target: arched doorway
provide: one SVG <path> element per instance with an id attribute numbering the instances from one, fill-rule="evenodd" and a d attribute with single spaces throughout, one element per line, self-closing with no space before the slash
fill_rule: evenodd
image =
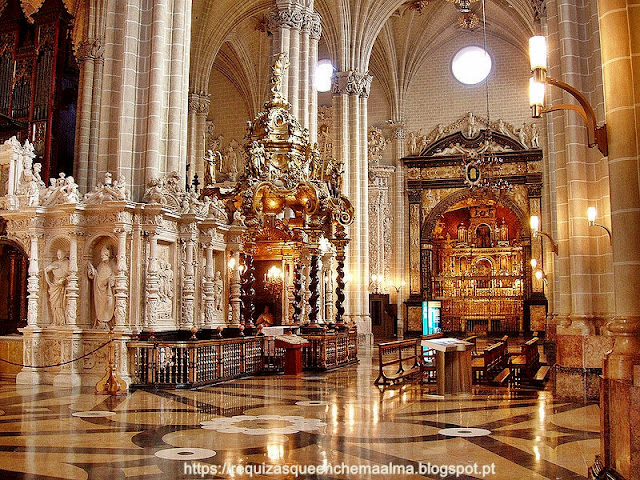
<path id="1" fill-rule="evenodd" d="M 3 277 L 0 283 L 0 336 L 19 332 L 18 328 L 26 326 L 27 308 L 27 285 L 28 257 L 19 245 L 4 236 L 0 236 L 0 271 Z"/>

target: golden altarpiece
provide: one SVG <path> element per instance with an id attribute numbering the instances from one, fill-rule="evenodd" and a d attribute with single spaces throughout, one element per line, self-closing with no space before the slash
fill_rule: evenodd
<path id="1" fill-rule="evenodd" d="M 410 296 L 407 302 L 407 331 L 416 333 L 422 330 L 423 302 L 435 301 L 440 307 L 440 325 L 444 332 L 501 332 L 518 333 L 534 330 L 544 330 L 546 311 L 543 282 L 532 275 L 531 258 L 540 265 L 542 255 L 540 239 L 532 239 L 529 229 L 529 215 L 540 215 L 542 180 L 542 151 L 538 148 L 537 127 L 532 124 L 517 129 L 501 120 L 491 123 L 470 113 L 446 127 L 439 126 L 423 138 L 410 134 L 409 156 L 403 159 L 407 172 L 409 211 L 409 232 Z"/>

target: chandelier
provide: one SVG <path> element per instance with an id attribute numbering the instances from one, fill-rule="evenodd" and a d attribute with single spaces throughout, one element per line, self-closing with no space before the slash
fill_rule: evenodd
<path id="1" fill-rule="evenodd" d="M 458 11 L 459 12 L 465 14 L 465 13 L 469 13 L 471 12 L 470 7 L 471 4 L 479 0 L 446 0 L 449 2 L 453 3 Z"/>
<path id="2" fill-rule="evenodd" d="M 274 265 L 269 268 L 268 272 L 264 276 L 264 287 L 267 292 L 275 297 L 279 297 L 282 291 L 284 274 L 281 269 Z"/>

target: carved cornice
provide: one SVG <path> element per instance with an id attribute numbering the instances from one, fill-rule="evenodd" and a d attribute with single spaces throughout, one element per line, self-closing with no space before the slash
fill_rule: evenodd
<path id="1" fill-rule="evenodd" d="M 203 92 L 197 93 L 189 93 L 188 100 L 188 109 L 189 113 L 205 114 L 205 115 L 209 113 L 210 103 L 210 95 Z"/>
<path id="2" fill-rule="evenodd" d="M 337 72 L 332 79 L 332 95 L 357 95 L 366 99 L 369 95 L 371 86 L 372 76 L 367 73 L 362 73 L 354 71 L 349 71 L 345 72 Z"/>

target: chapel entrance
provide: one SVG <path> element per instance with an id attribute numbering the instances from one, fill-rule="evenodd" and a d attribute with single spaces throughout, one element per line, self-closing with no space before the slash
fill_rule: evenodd
<path id="1" fill-rule="evenodd" d="M 28 258 L 19 245 L 3 236 L 0 236 L 0 271 L 2 275 L 0 282 L 0 335 L 6 335 L 18 332 L 18 328 L 26 326 L 27 310 L 27 286 Z"/>

